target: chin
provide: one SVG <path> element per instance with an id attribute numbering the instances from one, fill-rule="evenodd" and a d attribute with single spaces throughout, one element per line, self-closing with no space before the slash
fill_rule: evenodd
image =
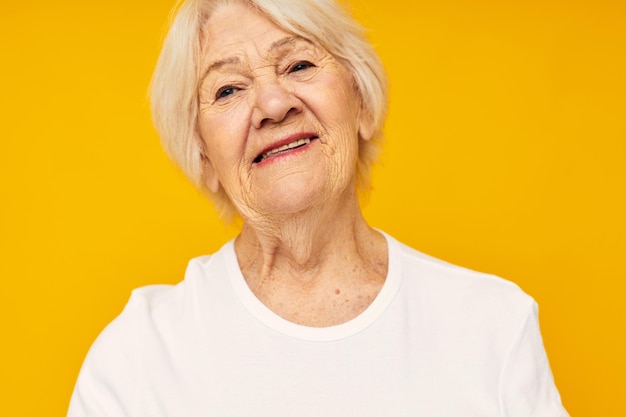
<path id="1" fill-rule="evenodd" d="M 326 184 L 321 184 L 316 181 L 291 181 L 282 181 L 266 191 L 262 197 L 262 204 L 266 212 L 276 214 L 294 214 L 302 212 L 312 208 L 322 206 L 338 193 Z"/>
<path id="2" fill-rule="evenodd" d="M 324 196 L 309 192 L 299 192 L 272 193 L 264 202 L 265 212 L 276 214 L 294 214 L 302 212 L 319 205 L 324 201 Z"/>

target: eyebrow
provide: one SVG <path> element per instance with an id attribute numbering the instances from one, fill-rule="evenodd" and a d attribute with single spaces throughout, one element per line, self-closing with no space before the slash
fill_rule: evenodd
<path id="1" fill-rule="evenodd" d="M 267 50 L 267 53 L 270 54 L 275 52 L 283 48 L 288 45 L 292 45 L 300 41 L 304 41 L 307 43 L 311 44 L 313 43 L 309 40 L 300 36 L 289 36 L 273 42 Z M 232 56 L 212 62 L 200 78 L 200 85 L 210 72 L 218 70 L 223 67 L 227 65 L 234 65 L 240 63 L 240 59 L 236 56 Z"/>
<path id="2" fill-rule="evenodd" d="M 238 64 L 240 61 L 238 57 L 230 57 L 228 58 L 222 59 L 211 63 L 205 72 L 201 79 L 203 79 L 207 76 L 209 72 L 217 70 L 224 66 Z"/>
<path id="3" fill-rule="evenodd" d="M 293 36 L 289 36 L 278 40 L 272 43 L 268 49 L 269 54 L 277 50 L 281 49 L 285 46 L 294 44 L 300 41 L 304 41 L 307 43 L 312 44 L 312 42 L 307 39 L 300 36 L 295 35 Z"/>

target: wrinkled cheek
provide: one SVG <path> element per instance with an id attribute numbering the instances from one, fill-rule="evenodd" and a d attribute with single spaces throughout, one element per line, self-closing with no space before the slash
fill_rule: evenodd
<path id="1" fill-rule="evenodd" d="M 233 169 L 228 176 L 228 180 L 224 179 L 223 187 L 224 187 L 226 193 L 237 210 L 241 213 L 253 204 L 254 191 L 252 178 L 249 171 Z"/>
<path id="2" fill-rule="evenodd" d="M 349 123 L 345 123 L 339 128 L 341 139 L 336 141 L 336 147 L 332 151 L 336 168 L 338 174 L 342 172 L 350 177 L 355 169 L 358 156 L 358 133 Z"/>

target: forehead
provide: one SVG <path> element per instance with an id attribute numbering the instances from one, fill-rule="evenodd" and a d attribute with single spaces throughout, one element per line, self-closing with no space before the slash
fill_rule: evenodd
<path id="1" fill-rule="evenodd" d="M 238 3 L 228 3 L 218 6 L 206 23 L 203 40 L 202 55 L 205 63 L 230 56 L 255 53 L 261 56 L 266 55 L 270 51 L 293 45 L 299 38 L 279 27 L 273 22 L 249 6 Z"/>

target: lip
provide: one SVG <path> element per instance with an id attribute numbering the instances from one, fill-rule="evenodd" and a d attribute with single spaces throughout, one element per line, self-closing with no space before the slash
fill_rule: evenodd
<path id="1" fill-rule="evenodd" d="M 294 134 L 272 143 L 257 154 L 253 161 L 255 164 L 259 164 L 275 158 L 282 155 L 290 154 L 299 149 L 307 147 L 308 145 L 303 146 L 289 150 L 261 160 L 258 160 L 262 155 L 280 147 L 284 146 L 301 139 L 310 139 L 314 140 L 320 137 L 314 132 L 299 132 L 301 133 Z"/>

